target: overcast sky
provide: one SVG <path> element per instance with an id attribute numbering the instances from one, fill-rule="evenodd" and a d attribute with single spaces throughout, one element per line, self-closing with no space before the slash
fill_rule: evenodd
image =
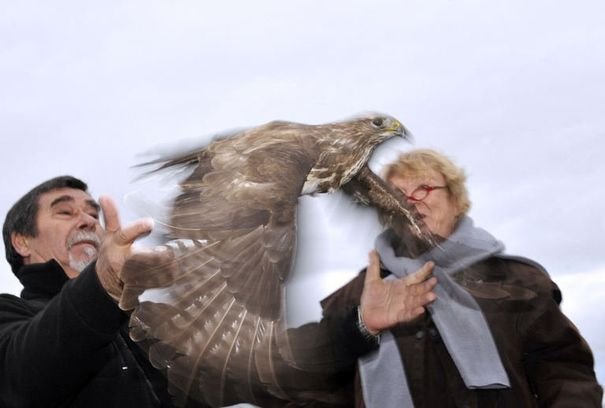
<path id="1" fill-rule="evenodd" d="M 0 167 L 3 175 L 0 213 L 2 220 L 11 204 L 35 184 L 60 174 L 72 174 L 89 182 L 93 195 L 108 194 L 118 200 L 124 221 L 141 215 L 125 196 L 147 188 L 131 181 L 137 173 L 130 168 L 150 149 L 200 141 L 216 132 L 278 119 L 315 123 L 339 120 L 365 111 L 381 111 L 398 117 L 415 134 L 415 147 L 433 147 L 446 153 L 467 170 L 475 221 L 506 243 L 508 252 L 529 257 L 543 264 L 563 290 L 563 310 L 575 321 L 595 351 L 599 379 L 605 381 L 605 317 L 599 312 L 605 293 L 604 209 L 605 85 L 605 3 L 601 1 L 410 1 L 300 0 L 200 2 L 102 1 L 0 1 Z M 291 298 L 293 303 L 307 302 L 312 313 L 319 313 L 315 302 L 354 275 L 364 264 L 378 227 L 371 213 L 360 213 L 340 196 L 302 200 L 300 257 Z M 18 294 L 21 287 L 6 264 L 0 270 L 1 291 Z M 379 167 L 395 149 L 406 149 L 410 146 L 388 146 L 374 162 Z"/>

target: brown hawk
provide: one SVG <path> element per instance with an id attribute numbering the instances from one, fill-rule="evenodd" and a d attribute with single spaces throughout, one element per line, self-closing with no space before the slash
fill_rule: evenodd
<path id="1" fill-rule="evenodd" d="M 284 322 L 284 285 L 292 264 L 296 238 L 296 219 L 298 196 L 330 192 L 342 187 L 362 202 L 376 206 L 387 216 L 405 214 L 420 236 L 426 232 L 406 207 L 403 200 L 368 169 L 366 163 L 377 145 L 393 136 L 407 137 L 408 133 L 399 121 L 390 116 L 375 114 L 335 123 L 313 125 L 276 121 L 214 140 L 203 149 L 156 162 L 156 170 L 186 168 L 191 172 L 180 184 L 180 193 L 174 201 L 168 224 L 169 238 L 174 243 L 167 247 L 175 261 L 152 265 L 134 257 L 121 274 L 125 285 L 120 307 L 133 311 L 131 317 L 131 337 L 145 347 L 153 365 L 166 373 L 171 391 L 182 405 L 188 396 L 211 406 L 221 406 L 244 402 L 263 404 L 262 394 L 266 392 L 285 401 L 288 397 L 274 371 L 277 358 L 293 363 Z"/>

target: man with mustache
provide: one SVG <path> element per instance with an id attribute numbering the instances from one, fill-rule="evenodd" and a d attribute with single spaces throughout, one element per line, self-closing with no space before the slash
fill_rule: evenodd
<path id="1" fill-rule="evenodd" d="M 0 303 L 0 407 L 52 406 L 87 407 L 142 406 L 168 406 L 170 402 L 162 375 L 150 366 L 139 349 L 129 340 L 126 330 L 127 315 L 117 307 L 116 301 L 121 289 L 118 274 L 124 261 L 132 252 L 131 245 L 136 239 L 150 232 L 152 222 L 141 220 L 121 229 L 115 204 L 108 198 L 101 198 L 98 204 L 89 194 L 85 182 L 70 176 L 60 176 L 42 183 L 23 196 L 8 212 L 3 228 L 3 234 L 7 259 L 24 288 L 20 298 L 10 295 L 1 295 Z M 102 208 L 106 229 L 104 231 L 99 220 Z"/>
<path id="2" fill-rule="evenodd" d="M 2 229 L 7 259 L 13 271 L 24 287 L 20 297 L 6 294 L 0 295 L 0 407 L 172 407 L 172 397 L 168 394 L 165 377 L 150 365 L 141 349 L 130 340 L 127 331 L 128 315 L 118 308 L 117 301 L 121 294 L 120 272 L 126 259 L 135 253 L 132 243 L 152 230 L 152 222 L 142 219 L 122 228 L 116 206 L 110 198 L 102 197 L 98 204 L 88 192 L 85 182 L 70 176 L 60 176 L 42 183 L 31 190 L 15 203 L 7 215 Z M 369 331 L 364 332 L 356 312 L 322 325 L 338 352 L 354 345 L 357 354 L 366 352 L 377 346 L 369 332 L 378 332 L 401 321 L 408 321 L 423 312 L 423 305 L 433 300 L 434 278 L 429 279 L 431 265 L 426 265 L 413 278 L 384 284 L 379 277 L 378 257 L 372 255 L 369 270 L 374 271 L 366 282 L 368 290 L 359 309 Z M 101 227 L 99 216 L 102 210 L 105 228 Z M 384 297 L 394 300 L 385 307 Z M 158 260 L 165 256 L 158 252 Z"/>

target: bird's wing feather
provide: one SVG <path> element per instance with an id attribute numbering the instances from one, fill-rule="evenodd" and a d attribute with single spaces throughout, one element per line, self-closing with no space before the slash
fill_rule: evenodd
<path id="1" fill-rule="evenodd" d="M 255 360 L 254 355 L 255 345 L 268 344 L 263 338 L 275 336 L 281 323 L 284 280 L 291 266 L 296 236 L 296 203 L 308 172 L 313 164 L 314 152 L 299 150 L 306 144 L 289 145 L 287 132 L 271 139 L 255 139 L 255 129 L 236 135 L 235 139 L 218 139 L 196 155 L 190 154 L 163 164 L 163 168 L 174 166 L 190 166 L 193 172 L 181 183 L 181 193 L 176 199 L 169 223 L 169 236 L 178 242 L 168 249 L 170 260 L 161 265 L 145 265 L 144 257 L 135 258 L 128 262 L 122 274 L 125 287 L 121 305 L 127 309 L 138 304 L 131 316 L 131 336 L 142 344 L 146 344 L 152 364 L 166 372 L 172 391 L 182 402 L 188 397 L 204 400 L 215 407 L 244 400 L 255 401 L 257 381 L 253 381 Z M 241 382 L 243 377 L 248 385 L 231 388 L 232 379 Z M 149 288 L 156 288 L 143 294 L 139 303 L 135 298 Z"/>
<path id="2" fill-rule="evenodd" d="M 124 288 L 120 305 L 126 309 L 134 309 L 131 316 L 131 337 L 147 348 L 152 364 L 166 373 L 173 394 L 182 406 L 190 396 L 213 406 L 229 405 L 244 401 L 267 407 L 288 400 L 293 391 L 298 396 L 310 394 L 309 390 L 326 387 L 315 373 L 301 382 L 307 373 L 293 360 L 287 331 L 284 327 L 284 282 L 292 264 L 296 235 L 296 209 L 299 195 L 334 191 L 360 171 L 376 144 L 396 135 L 405 136 L 405 128 L 394 117 L 372 116 L 331 124 L 313 126 L 283 122 L 275 122 L 216 140 L 202 150 L 156 162 L 160 169 L 186 169 L 190 172 L 180 184 L 180 193 L 174 201 L 168 225 L 168 235 L 173 240 L 164 252 L 134 256 L 121 271 Z M 300 371 L 303 376 L 280 375 L 279 366 Z M 372 191 L 363 185 L 361 191 Z M 319 362 L 324 358 L 320 349 Z"/>

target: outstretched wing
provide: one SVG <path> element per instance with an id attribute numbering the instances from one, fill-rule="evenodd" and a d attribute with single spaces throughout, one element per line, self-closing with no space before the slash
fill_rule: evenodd
<path id="1" fill-rule="evenodd" d="M 311 376 L 308 383 L 300 385 L 299 376 L 278 379 L 279 365 L 294 363 L 283 321 L 283 284 L 292 264 L 296 233 L 296 208 L 299 195 L 335 191 L 361 170 L 376 145 L 393 136 L 406 136 L 405 129 L 394 117 L 375 115 L 343 122 L 314 126 L 282 122 L 274 122 L 215 141 L 202 150 L 168 160 L 160 165 L 160 169 L 179 167 L 191 171 L 182 183 L 168 223 L 170 241 L 164 252 L 136 256 L 129 261 L 122 272 L 124 288 L 120 305 L 126 310 L 134 309 L 131 318 L 131 337 L 148 349 L 149 357 L 154 366 L 166 372 L 172 392 L 183 406 L 189 396 L 213 406 L 223 406 L 245 401 L 263 406 L 274 403 L 271 397 L 287 400 L 292 391 L 306 393 L 306 384 L 319 385 L 317 376 Z M 359 190 L 362 195 L 369 190 L 363 185 Z M 320 346 L 319 359 L 324 357 Z"/>
<path id="2" fill-rule="evenodd" d="M 262 128 L 246 131 L 227 139 L 215 141 L 202 151 L 167 162 L 161 167 L 184 166 L 191 168 L 191 173 L 181 184 L 181 193 L 175 200 L 169 224 L 169 236 L 175 241 L 169 249 L 171 261 L 153 267 L 136 258 L 128 264 L 123 273 L 125 288 L 121 306 L 127 309 L 137 305 L 136 297 L 147 288 L 157 288 L 144 293 L 131 318 L 131 335 L 135 340 L 147 345 L 150 359 L 155 366 L 166 371 L 173 393 L 183 399 L 189 396 L 218 407 L 241 401 L 255 401 L 257 397 L 254 365 L 266 363 L 255 360 L 254 350 L 261 344 L 273 344 L 282 318 L 283 283 L 291 266 L 296 236 L 296 207 L 299 194 L 317 155 L 312 144 L 292 138 L 288 131 L 271 138 L 258 136 L 284 124 L 273 123 Z M 230 389 L 231 379 L 248 382 Z"/>

